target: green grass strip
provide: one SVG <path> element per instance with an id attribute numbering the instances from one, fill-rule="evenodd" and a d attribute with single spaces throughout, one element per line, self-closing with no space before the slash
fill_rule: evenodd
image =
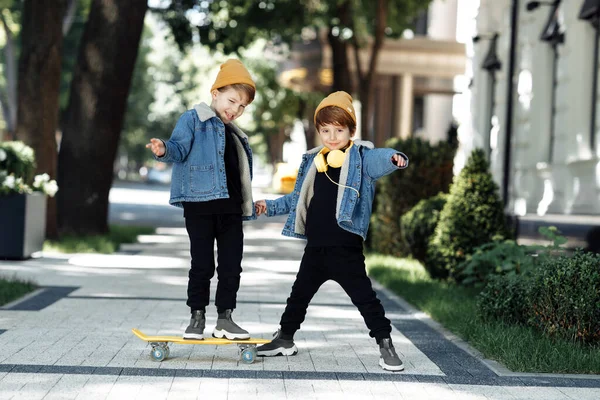
<path id="1" fill-rule="evenodd" d="M 553 339 L 534 329 L 526 326 L 508 325 L 499 321 L 483 321 L 477 314 L 477 298 L 478 290 L 432 280 L 419 262 L 412 260 L 370 254 L 366 259 L 369 275 L 386 287 L 425 313 L 478 350 L 487 358 L 496 360 L 515 372 L 600 374 L 600 347 L 583 345 L 559 339 Z"/>
<path id="2" fill-rule="evenodd" d="M 120 245 L 126 243 L 135 243 L 138 235 L 151 234 L 155 232 L 154 228 L 147 227 L 125 226 L 111 225 L 109 234 L 90 236 L 63 236 L 57 241 L 46 240 L 44 244 L 43 251 L 66 253 L 93 253 L 110 254 L 118 251 Z"/>
<path id="3" fill-rule="evenodd" d="M 33 282 L 20 280 L 16 278 L 10 278 L 0 277 L 0 307 L 15 300 L 37 289 L 37 287 Z"/>

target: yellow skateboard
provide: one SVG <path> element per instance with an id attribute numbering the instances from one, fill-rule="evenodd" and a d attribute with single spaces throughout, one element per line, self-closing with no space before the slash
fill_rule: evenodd
<path id="1" fill-rule="evenodd" d="M 132 332 L 138 337 L 144 341 L 149 342 L 152 347 L 150 356 L 154 360 L 159 362 L 165 360 L 170 355 L 169 343 L 186 344 L 213 345 L 220 345 L 237 344 L 240 351 L 240 359 L 245 363 L 250 364 L 254 362 L 256 358 L 256 344 L 262 344 L 269 343 L 270 340 L 255 338 L 251 338 L 243 340 L 232 340 L 216 338 L 206 338 L 202 340 L 196 340 L 184 339 L 179 336 L 149 336 L 136 329 L 132 329 Z"/>

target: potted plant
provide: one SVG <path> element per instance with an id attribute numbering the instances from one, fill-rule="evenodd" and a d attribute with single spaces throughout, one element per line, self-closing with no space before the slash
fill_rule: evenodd
<path id="1" fill-rule="evenodd" d="M 18 141 L 0 143 L 0 259 L 23 259 L 28 258 L 35 252 L 42 250 L 45 236 L 46 206 L 46 196 L 54 196 L 58 189 L 56 181 L 50 179 L 47 173 L 33 176 L 35 169 L 35 156 L 32 148 Z"/>

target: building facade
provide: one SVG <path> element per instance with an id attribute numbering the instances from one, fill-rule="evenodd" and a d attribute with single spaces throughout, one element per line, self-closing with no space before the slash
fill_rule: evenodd
<path id="1" fill-rule="evenodd" d="M 523 233 L 531 233 L 538 225 L 556 225 L 579 244 L 590 246 L 591 236 L 597 235 L 600 218 L 600 154 L 597 116 L 598 32 L 591 21 L 598 21 L 600 1 L 588 0 L 571 0 L 540 2 L 512 0 L 481 0 L 476 12 L 476 38 L 471 59 L 472 81 L 470 87 L 471 125 L 465 127 L 460 138 L 463 152 L 467 154 L 473 147 L 483 147 L 489 151 L 492 171 L 497 182 L 502 187 L 508 213 L 519 217 Z"/>

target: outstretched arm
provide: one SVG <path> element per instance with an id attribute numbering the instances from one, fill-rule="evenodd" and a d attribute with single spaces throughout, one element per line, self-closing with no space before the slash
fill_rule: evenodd
<path id="1" fill-rule="evenodd" d="M 376 180 L 399 169 L 403 169 L 407 167 L 409 162 L 407 156 L 403 153 L 391 148 L 378 148 L 376 149 L 369 149 L 365 151 L 363 158 L 363 169 L 366 174 L 373 179 Z"/>
<path id="2" fill-rule="evenodd" d="M 179 119 L 173 131 L 170 139 L 165 142 L 159 139 L 151 139 L 151 143 L 147 144 L 146 147 L 151 149 L 155 156 L 156 160 L 167 163 L 176 162 L 181 162 L 185 160 L 190 152 L 193 140 L 193 136 L 195 128 L 193 119 L 191 115 L 191 111 L 186 111 Z"/>

